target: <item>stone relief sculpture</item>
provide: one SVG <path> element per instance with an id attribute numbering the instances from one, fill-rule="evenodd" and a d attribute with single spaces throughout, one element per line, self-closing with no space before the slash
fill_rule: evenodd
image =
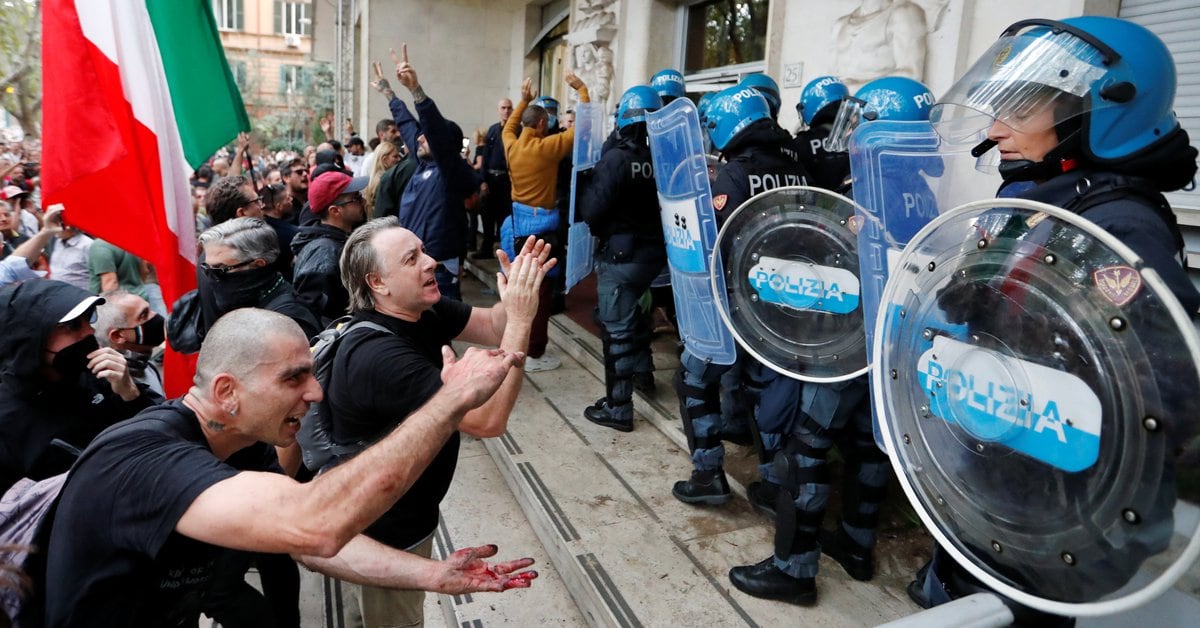
<path id="1" fill-rule="evenodd" d="M 926 0 L 923 6 L 911 0 L 859 0 L 853 10 L 837 19 L 834 26 L 836 67 L 838 73 L 851 91 L 873 79 L 886 76 L 898 75 L 924 81 L 927 35 L 938 27 L 950 0 Z"/>
<path id="2" fill-rule="evenodd" d="M 616 0 L 577 0 L 575 11 L 575 18 L 571 31 L 566 37 L 568 43 L 574 46 L 573 53 L 574 70 L 587 84 L 592 101 L 607 104 L 611 91 L 613 75 L 613 54 L 611 43 L 617 32 Z"/>

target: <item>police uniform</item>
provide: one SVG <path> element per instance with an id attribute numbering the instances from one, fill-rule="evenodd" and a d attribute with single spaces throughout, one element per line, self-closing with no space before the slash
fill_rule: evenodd
<path id="1" fill-rule="evenodd" d="M 843 194 L 849 183 L 850 169 L 848 153 L 828 151 L 822 146 L 831 129 L 831 124 L 826 123 L 805 129 L 797 133 L 794 139 L 795 149 L 808 174 L 811 185 Z"/>
<path id="2" fill-rule="evenodd" d="M 759 413 L 795 408 L 799 400 L 799 382 L 777 376 L 774 372 L 757 364 L 752 358 L 740 354 L 736 365 L 719 365 L 706 362 L 685 346 L 675 383 L 694 468 L 692 480 L 675 484 L 673 494 L 683 501 L 691 503 L 720 503 L 728 499 L 728 491 L 723 474 L 724 447 L 722 441 L 748 431 L 749 426 L 739 424 L 760 404 Z M 724 151 L 727 162 L 718 173 L 712 187 L 713 203 L 719 223 L 752 196 L 777 187 L 806 185 L 806 174 L 791 143 L 792 138 L 770 119 L 762 119 L 748 126 L 729 142 Z M 721 398 L 721 384 L 723 377 L 728 387 L 739 388 L 723 405 Z M 763 444 L 766 451 L 778 446 L 779 440 L 764 434 Z M 733 407 L 740 401 L 744 408 Z M 766 469 L 767 457 L 762 460 Z"/>
<path id="3" fill-rule="evenodd" d="M 634 374 L 653 372 L 650 344 L 650 332 L 638 310 L 638 301 L 665 266 L 666 252 L 652 161 L 644 124 L 634 124 L 621 130 L 611 148 L 603 153 L 588 177 L 582 181 L 577 209 L 597 241 L 595 260 L 598 285 L 598 314 L 602 329 L 607 395 L 596 405 L 605 405 L 616 429 L 632 428 L 632 399 Z"/>

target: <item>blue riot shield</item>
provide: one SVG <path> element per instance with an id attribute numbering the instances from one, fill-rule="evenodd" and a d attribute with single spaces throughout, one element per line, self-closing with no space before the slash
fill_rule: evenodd
<path id="1" fill-rule="evenodd" d="M 580 103 L 575 115 L 575 128 L 567 252 L 565 276 L 565 288 L 567 292 L 593 270 L 595 241 L 586 223 L 576 217 L 577 176 L 579 172 L 592 168 L 599 159 L 605 136 L 605 114 L 602 103 Z"/>
<path id="2" fill-rule="evenodd" d="M 994 171 L 980 171 L 968 146 L 947 146 L 928 122 L 873 121 L 860 124 L 850 137 L 849 152 L 854 197 L 859 207 L 851 228 L 857 233 L 862 299 L 868 361 L 873 361 L 874 337 L 881 295 L 896 260 L 912 236 L 937 216 L 941 209 L 992 196 L 1002 181 Z M 879 426 L 880 414 L 875 407 L 875 438 L 881 449 L 884 445 Z"/>
<path id="3" fill-rule="evenodd" d="M 693 356 L 720 364 L 732 364 L 736 358 L 736 347 L 732 336 L 719 317 L 715 301 L 724 297 L 724 286 L 719 283 L 716 292 L 711 288 L 710 273 L 717 229 L 699 120 L 694 103 L 681 97 L 662 109 L 647 114 L 647 126 L 666 242 L 680 336 Z"/>
<path id="4" fill-rule="evenodd" d="M 945 211 L 916 233 L 894 261 L 881 299 L 873 346 L 872 381 L 885 442 L 902 487 L 928 529 L 957 562 L 1002 595 L 1042 611 L 1068 616 L 1094 616 L 1121 612 L 1155 598 L 1173 585 L 1200 554 L 1200 489 L 1200 421 L 1196 393 L 1200 388 L 1200 340 L 1190 318 L 1157 274 L 1120 241 L 1079 215 L 1051 206 L 1019 199 L 990 199 Z"/>
<path id="5" fill-rule="evenodd" d="M 854 201 L 835 193 L 811 187 L 784 187 L 766 191 L 746 201 L 725 220 L 717 239 L 720 265 L 713 266 L 714 293 L 724 285 L 727 299 L 717 299 L 719 313 L 742 348 L 771 369 L 790 377 L 812 382 L 835 382 L 855 378 L 867 370 L 856 235 L 849 228 L 856 215 Z"/>

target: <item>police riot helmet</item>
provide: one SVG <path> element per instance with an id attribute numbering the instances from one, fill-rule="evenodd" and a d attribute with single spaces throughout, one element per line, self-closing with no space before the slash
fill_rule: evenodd
<path id="1" fill-rule="evenodd" d="M 1027 134 L 1054 128 L 1060 143 L 1040 163 L 1010 164 L 1005 179 L 1045 177 L 1063 171 L 1062 161 L 1080 157 L 1099 165 L 1119 165 L 1145 156 L 1145 152 L 1179 141 L 1183 132 L 1173 111 L 1176 82 L 1176 67 L 1167 46 L 1148 29 L 1128 21 L 1110 17 L 1088 16 L 1061 20 L 1031 19 L 1013 23 L 960 80 L 955 83 L 933 109 L 930 121 L 945 140 L 956 143 L 979 142 L 980 152 L 995 146 L 986 136 L 994 121 Z M 1015 176 L 1010 170 L 1024 167 Z"/>
<path id="2" fill-rule="evenodd" d="M 645 122 L 646 118 L 645 114 L 658 109 L 664 105 L 658 93 L 650 86 L 639 85 L 630 88 L 623 94 L 619 103 L 616 114 L 616 124 L 619 129 L 623 129 L 631 125 Z"/>
<path id="3" fill-rule="evenodd" d="M 759 73 L 755 73 L 744 76 L 739 85 L 752 88 L 759 92 L 767 101 L 769 105 L 771 118 L 777 118 L 782 103 L 780 95 L 780 90 L 775 80 L 765 74 Z"/>
<path id="4" fill-rule="evenodd" d="M 649 85 L 657 92 L 661 99 L 664 106 L 677 98 L 684 97 L 686 93 L 684 77 L 678 70 L 668 68 L 659 71 L 651 77 Z"/>
<path id="5" fill-rule="evenodd" d="M 771 118 L 770 107 L 767 100 L 758 90 L 739 84 L 716 93 L 712 99 L 706 114 L 706 124 L 715 149 L 724 150 L 733 138 L 755 121 Z"/>
<path id="6" fill-rule="evenodd" d="M 866 83 L 851 97 L 843 99 L 829 135 L 824 141 L 826 150 L 834 152 L 846 152 L 850 134 L 863 121 L 885 120 L 898 121 L 923 121 L 929 118 L 930 110 L 935 101 L 933 94 L 923 83 L 907 77 L 894 76 L 877 79 Z"/>
<path id="7" fill-rule="evenodd" d="M 548 116 L 547 129 L 555 129 L 558 125 L 559 102 L 555 98 L 547 96 L 541 96 L 534 100 L 532 104 L 542 107 L 546 112 Z"/>
<path id="8" fill-rule="evenodd" d="M 796 106 L 797 111 L 806 126 L 812 126 L 815 119 L 833 118 L 836 114 L 837 109 L 833 106 L 849 95 L 849 90 L 841 80 L 834 76 L 821 76 L 810 81 L 803 89 L 799 100 Z"/>

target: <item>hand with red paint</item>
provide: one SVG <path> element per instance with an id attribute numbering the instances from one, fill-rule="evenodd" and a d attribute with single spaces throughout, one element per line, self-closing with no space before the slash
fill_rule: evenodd
<path id="1" fill-rule="evenodd" d="M 536 571 L 530 570 L 520 571 L 534 564 L 534 558 L 525 558 L 499 563 L 490 563 L 482 559 L 491 558 L 497 554 L 499 548 L 495 545 L 487 545 L 458 550 L 436 565 L 442 570 L 437 574 L 431 591 L 454 595 L 478 592 L 500 592 L 516 588 L 529 588 L 538 575 Z"/>

